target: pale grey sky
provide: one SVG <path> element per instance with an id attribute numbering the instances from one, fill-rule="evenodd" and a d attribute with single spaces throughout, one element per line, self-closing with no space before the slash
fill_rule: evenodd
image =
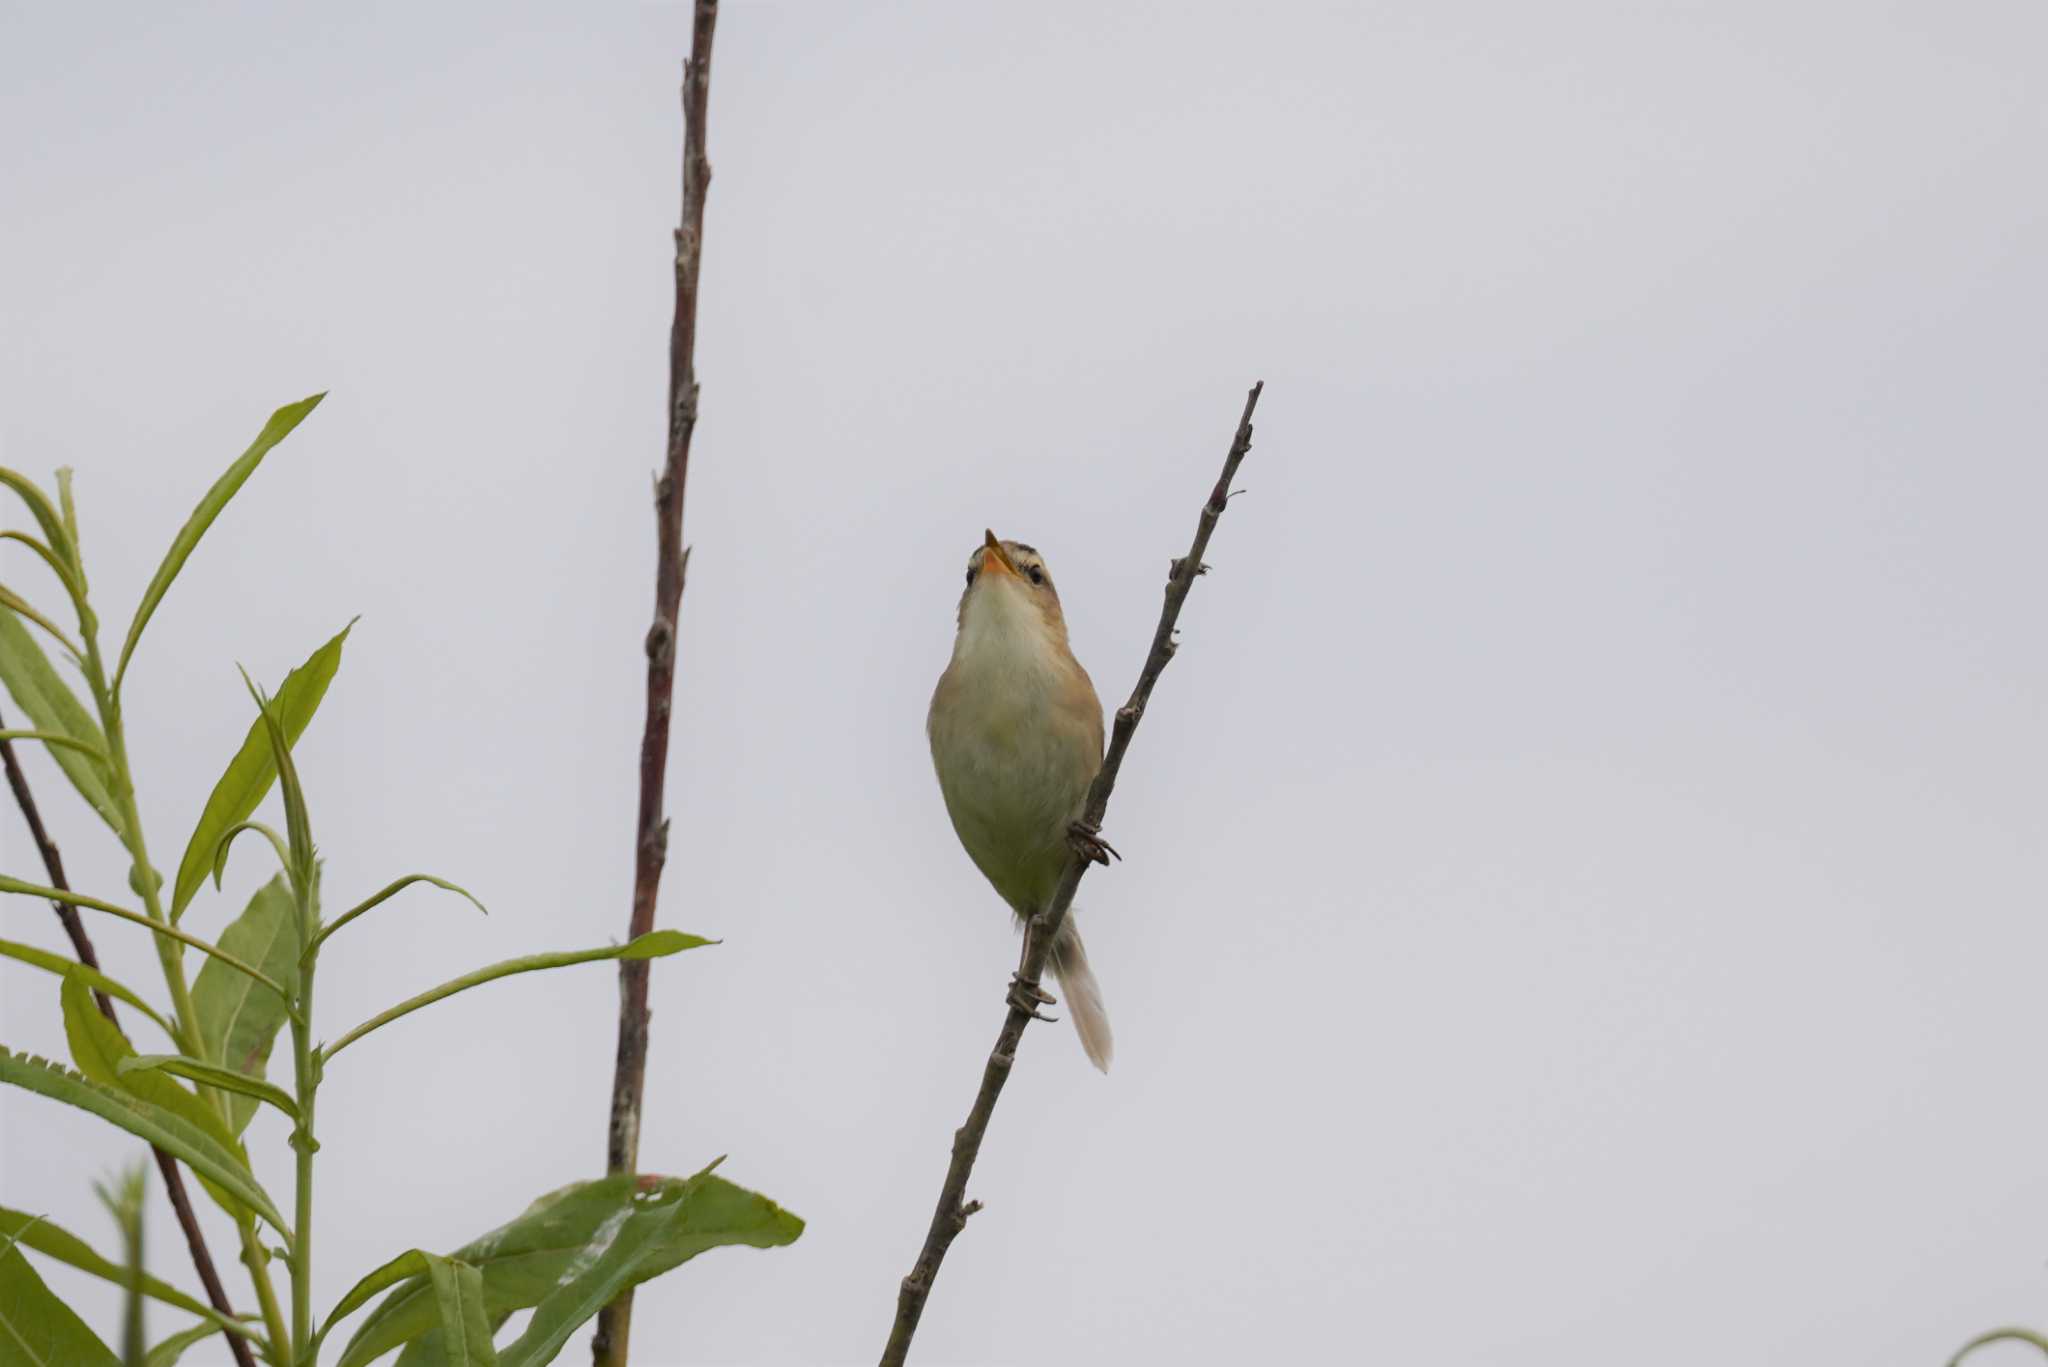
<path id="1" fill-rule="evenodd" d="M 658 966 L 646 1166 L 688 1172 L 711 1158 L 811 1221 L 794 1248 L 709 1254 L 640 1299 L 636 1363 L 833 1364 L 873 1360 L 999 1017 L 1012 931 L 947 827 L 921 733 L 967 551 L 987 525 L 1044 549 L 1104 697 L 1121 699 L 1250 380 L 1268 381 L 1256 446 L 1109 816 L 1124 862 L 1083 885 L 1082 913 L 1118 1039 L 1116 1071 L 1096 1076 L 1064 1025 L 1030 1035 L 972 1188 L 988 1205 L 955 1247 L 919 1335 L 919 1363 L 1929 1364 L 1997 1322 L 2048 1323 L 2047 641 L 2041 629 L 2048 422 L 2048 14 L 2036 4 L 945 5 L 728 4 L 718 34 L 697 437 L 664 922 L 726 943 Z M 247 487 L 166 601 L 131 675 L 130 720 L 152 843 L 174 853 L 249 716 L 234 662 L 271 681 L 359 612 L 340 676 L 300 751 L 334 902 L 421 868 L 474 888 L 492 917 L 422 891 L 334 946 L 319 989 L 324 1034 L 477 963 L 623 932 L 661 417 L 685 5 L 66 6 L 13 3 L 0 21 L 0 461 L 38 475 L 72 464 L 102 612 L 131 603 L 194 499 L 276 405 L 324 388 L 333 395 Z M 616 979 L 601 966 L 491 987 L 352 1049 L 325 1089 L 318 1304 L 403 1247 L 451 1248 L 602 1163 Z M 87 1186 L 132 1150 L 83 1115 L 7 1096 L 0 1198 L 111 1243 Z M 32 767 L 79 886 L 122 896 L 124 867 L 40 755 Z M 64 1052 L 49 980 L 0 965 L 6 1043 Z M 216 930 L 261 877 L 252 855 L 188 923 Z M 108 922 L 97 940 L 123 976 L 154 984 L 149 947 Z M 47 910 L 16 901 L 5 934 L 60 947 Z M 34 871 L 18 821 L 0 813 L 1 868 Z M 169 1220 L 157 1219 L 158 1271 L 189 1282 Z M 53 1272 L 104 1325 L 112 1298 Z"/>

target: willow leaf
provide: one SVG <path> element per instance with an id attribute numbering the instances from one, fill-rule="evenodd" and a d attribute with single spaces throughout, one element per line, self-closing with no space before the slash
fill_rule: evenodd
<path id="1" fill-rule="evenodd" d="M 479 985 L 512 975 L 605 960 L 634 960 L 658 958 L 717 942 L 670 929 L 645 934 L 624 945 L 581 951 L 537 954 L 510 960 L 468 973 L 394 1006 L 358 1026 L 324 1049 L 323 1058 L 330 1059 L 356 1040 L 412 1012 Z"/>
<path id="2" fill-rule="evenodd" d="M 107 744 L 93 716 L 72 692 L 26 626 L 12 611 L 0 606 L 0 680 L 37 730 L 67 735 L 91 751 L 104 756 Z M 77 750 L 53 749 L 50 755 L 74 787 L 118 837 L 124 828 L 110 792 L 108 770 L 103 762 Z"/>
<path id="3" fill-rule="evenodd" d="M 232 1193 L 279 1232 L 291 1237 L 283 1217 L 235 1152 L 221 1145 L 214 1136 L 181 1116 L 150 1104 L 128 1091 L 98 1083 L 44 1059 L 9 1051 L 0 1045 L 0 1084 L 11 1085 L 91 1113 L 183 1160 L 196 1173 Z"/>
<path id="4" fill-rule="evenodd" d="M 177 920 L 210 873 L 219 844 L 230 829 L 250 817 L 276 780 L 277 771 L 266 723 L 260 716 L 249 728 L 242 743 L 211 792 L 184 851 L 173 886 L 171 917 Z M 310 722 L 340 665 L 343 646 L 352 628 L 353 621 L 288 674 L 270 704 L 289 742 L 295 744 Z"/>
<path id="5" fill-rule="evenodd" d="M 325 398 L 322 393 L 275 410 L 253 443 L 212 485 L 175 536 L 169 550 L 143 594 L 122 647 L 114 675 L 113 690 L 117 695 L 126 669 L 148 621 L 208 528 L 270 450 L 285 438 Z"/>

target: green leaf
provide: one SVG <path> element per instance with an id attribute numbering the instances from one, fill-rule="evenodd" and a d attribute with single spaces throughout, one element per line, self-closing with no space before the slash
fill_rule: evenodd
<path id="1" fill-rule="evenodd" d="M 191 996 L 204 1055 L 249 1079 L 264 1079 L 273 1044 L 289 1013 L 286 998 L 244 974 L 210 960 L 200 970 Z M 221 947 L 258 966 L 285 986 L 296 986 L 299 956 L 297 911 L 283 875 L 275 876 L 256 891 L 242 914 L 220 934 Z M 239 1095 L 229 1100 L 230 1131 L 239 1136 L 253 1117 L 257 1103 Z"/>
<path id="2" fill-rule="evenodd" d="M 498 1359 L 492 1341 L 492 1329 L 486 1319 L 481 1272 L 475 1266 L 455 1260 L 428 1255 L 427 1261 L 429 1278 L 436 1307 L 447 1367 L 497 1367 Z"/>
<path id="3" fill-rule="evenodd" d="M 313 947 L 317 947 L 338 930 L 412 884 L 422 882 L 458 894 L 470 902 L 479 912 L 488 915 L 487 909 L 475 897 L 460 886 L 432 875 L 422 874 L 411 874 L 396 880 L 369 898 L 358 904 L 319 931 L 314 938 Z"/>
<path id="4" fill-rule="evenodd" d="M 258 1101 L 267 1102 L 295 1121 L 300 1117 L 298 1107 L 292 1096 L 272 1084 L 245 1076 L 228 1068 L 179 1055 L 138 1055 L 122 1060 L 117 1066 L 117 1073 L 124 1077 L 136 1071 L 159 1070 Z"/>
<path id="5" fill-rule="evenodd" d="M 13 490 L 30 509 L 51 548 L 66 566 L 77 562 L 71 532 L 59 510 L 39 486 L 22 474 L 0 466 L 0 485 Z"/>
<path id="6" fill-rule="evenodd" d="M 87 1079 L 46 1060 L 9 1051 L 0 1045 L 0 1084 L 12 1085 L 89 1112 L 185 1161 L 194 1173 L 227 1190 L 289 1239 L 289 1226 L 235 1151 L 224 1146 L 212 1134 L 173 1112 L 150 1104 L 131 1092 Z"/>
<path id="7" fill-rule="evenodd" d="M 211 871 L 216 850 L 225 834 L 252 814 L 278 776 L 266 724 L 261 716 L 250 726 L 242 744 L 211 792 L 183 855 L 173 887 L 170 916 L 176 921 Z M 295 744 L 315 713 L 340 664 L 342 649 L 353 622 L 290 672 L 269 704 L 290 742 Z"/>
<path id="8" fill-rule="evenodd" d="M 76 661 L 83 658 L 77 643 L 73 642 L 63 629 L 16 592 L 0 585 L 0 605 L 41 628 L 62 646 Z"/>
<path id="9" fill-rule="evenodd" d="M 0 740 L 11 741 L 22 740 L 39 742 L 51 747 L 65 747 L 105 763 L 105 755 L 89 743 L 61 733 L 36 730 L 9 729 L 0 731 Z"/>
<path id="10" fill-rule="evenodd" d="M 73 565 L 80 568 L 80 580 L 83 584 L 81 543 L 72 486 L 73 470 L 69 467 L 59 467 L 55 473 L 61 511 L 61 519 L 71 548 Z"/>
<path id="11" fill-rule="evenodd" d="M 106 741 L 92 715 L 70 690 L 29 631 L 15 614 L 0 606 L 0 680 L 37 730 L 67 735 L 93 752 L 106 753 Z M 53 748 L 52 757 L 79 793 L 119 837 L 124 828 L 109 789 L 107 766 L 83 752 Z"/>
<path id="12" fill-rule="evenodd" d="M 567 1186 L 538 1199 L 513 1221 L 454 1251 L 451 1257 L 477 1267 L 482 1275 L 487 1322 L 496 1324 L 518 1310 L 540 1305 L 596 1268 L 623 1241 L 639 1251 L 632 1259 L 621 1257 L 608 1266 L 608 1272 L 630 1262 L 621 1286 L 634 1285 L 672 1269 L 707 1249 L 722 1246 L 774 1247 L 791 1243 L 802 1231 L 804 1222 L 765 1198 L 707 1172 L 686 1178 L 616 1176 Z M 338 1367 L 363 1367 L 392 1349 L 437 1330 L 438 1314 L 427 1278 L 413 1274 L 373 1309 L 346 1347 Z M 569 1300 L 548 1313 L 551 1326 L 567 1316 Z M 499 1361 L 513 1362 L 509 1347 Z M 409 1349 L 404 1363 L 417 1357 Z"/>
<path id="13" fill-rule="evenodd" d="M 202 1323 L 163 1340 L 151 1348 L 144 1359 L 143 1367 L 174 1367 L 187 1349 L 220 1331 L 220 1325 Z"/>
<path id="14" fill-rule="evenodd" d="M 165 937 L 198 950 L 236 970 L 250 975 L 273 990 L 282 993 L 283 985 L 233 954 L 201 938 L 128 909 L 68 890 L 30 883 L 0 874 L 0 893 L 9 893 L 60 902 L 101 912 L 143 926 L 157 936 Z"/>
<path id="15" fill-rule="evenodd" d="M 58 579 L 76 608 L 80 604 L 82 596 L 78 586 L 76 577 L 51 548 L 28 534 L 11 530 L 0 531 L 0 540 L 10 540 L 26 546 L 44 562 Z"/>
<path id="16" fill-rule="evenodd" d="M 214 854 L 212 872 L 212 880 L 217 891 L 221 889 L 230 848 L 239 834 L 251 831 L 261 834 L 269 843 L 279 858 L 281 867 L 288 870 L 293 865 L 288 848 L 282 838 L 267 824 L 249 819 L 231 827 L 223 836 Z"/>
<path id="17" fill-rule="evenodd" d="M 682 1202 L 660 1212 L 637 1212 L 626 1220 L 590 1267 L 563 1282 L 537 1305 L 525 1331 L 507 1349 L 503 1359 L 505 1367 L 543 1367 L 553 1361 L 571 1334 L 627 1288 L 643 1279 L 642 1271 L 686 1214 Z"/>
<path id="18" fill-rule="evenodd" d="M 121 1367 L 120 1359 L 92 1332 L 85 1322 L 46 1286 L 20 1250 L 10 1241 L 0 1253 L 0 1362 L 9 1367 Z"/>
<path id="19" fill-rule="evenodd" d="M 412 1012 L 473 987 L 508 976 L 604 960 L 658 958 L 716 942 L 705 938 L 671 930 L 662 930 L 643 935 L 625 945 L 582 951 L 539 954 L 512 959 L 466 974 L 400 1003 L 359 1025 L 323 1050 L 323 1059 L 330 1059 L 359 1038 Z"/>
<path id="20" fill-rule="evenodd" d="M 273 414 L 250 447 L 228 469 L 207 492 L 175 537 L 164 559 L 143 594 L 125 640 L 114 675 L 113 690 L 117 695 L 126 669 L 146 624 L 205 532 L 265 456 L 295 428 L 325 396 L 324 392 L 279 409 Z"/>
<path id="21" fill-rule="evenodd" d="M 93 1250 L 87 1243 L 43 1218 L 0 1207 L 0 1239 L 14 1238 L 23 1246 L 66 1265 L 115 1284 L 125 1284 L 128 1270 Z M 141 1289 L 148 1296 L 204 1318 L 217 1327 L 226 1326 L 248 1335 L 251 1331 L 220 1315 L 210 1306 L 153 1277 L 145 1276 Z"/>
<path id="22" fill-rule="evenodd" d="M 174 1040 L 177 1034 L 168 1021 L 132 990 L 101 972 L 81 964 L 63 955 L 20 943 L 0 940 L 0 956 L 26 963 L 62 977 L 69 973 L 76 973 L 91 987 L 125 1003 L 140 1011 Z"/>
<path id="23" fill-rule="evenodd" d="M 372 1296 L 389 1287 L 426 1274 L 428 1255 L 419 1249 L 412 1249 L 393 1258 L 360 1279 L 330 1311 L 315 1335 L 315 1343 L 322 1342 L 337 1324 L 369 1301 Z"/>
<path id="24" fill-rule="evenodd" d="M 2048 1338 L 2024 1328 L 2008 1327 L 1988 1332 L 1968 1341 L 1951 1359 L 1948 1367 L 1959 1367 L 1965 1358 L 1981 1348 L 1997 1342 L 2014 1342 L 2025 1343 L 2041 1351 L 2044 1356 L 2048 1356 Z"/>
<path id="25" fill-rule="evenodd" d="M 259 708 L 261 722 L 270 745 L 286 819 L 287 871 L 296 880 L 302 873 L 311 869 L 314 858 L 314 847 L 304 795 L 291 754 L 292 744 L 271 702 L 245 670 L 240 670 L 245 686 Z"/>
<path id="26" fill-rule="evenodd" d="M 152 1070 L 123 1072 L 121 1065 L 136 1055 L 125 1035 L 99 1012 L 80 976 L 67 972 L 61 993 L 65 1032 L 74 1063 L 88 1080 L 127 1092 L 151 1106 L 181 1118 L 229 1152 L 247 1176 L 249 1160 L 217 1111 L 205 1100 L 179 1085 L 174 1079 Z M 228 1190 L 202 1176 L 210 1193 L 242 1223 L 249 1217 L 249 1207 Z"/>

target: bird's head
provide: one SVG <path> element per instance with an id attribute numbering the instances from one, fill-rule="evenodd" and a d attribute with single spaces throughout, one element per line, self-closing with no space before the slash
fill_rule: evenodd
<path id="1" fill-rule="evenodd" d="M 1035 548 L 1015 540 L 998 540 L 991 531 L 985 531 L 983 544 L 973 549 L 966 567 L 966 587 L 960 603 L 960 622 L 964 629 L 971 614 L 985 608 L 992 620 L 1020 625 L 1036 622 L 1063 643 L 1066 630 L 1059 598 L 1043 556 Z"/>

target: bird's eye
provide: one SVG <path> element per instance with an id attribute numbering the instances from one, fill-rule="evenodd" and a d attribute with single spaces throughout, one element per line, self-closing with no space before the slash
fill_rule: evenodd
<path id="1" fill-rule="evenodd" d="M 966 571 L 966 583 L 971 586 L 976 578 L 978 570 L 978 566 L 971 566 Z"/>
<path id="2" fill-rule="evenodd" d="M 1042 567 L 1034 565 L 1028 568 L 1027 574 L 1033 584 L 1042 586 L 1046 580 Z"/>

